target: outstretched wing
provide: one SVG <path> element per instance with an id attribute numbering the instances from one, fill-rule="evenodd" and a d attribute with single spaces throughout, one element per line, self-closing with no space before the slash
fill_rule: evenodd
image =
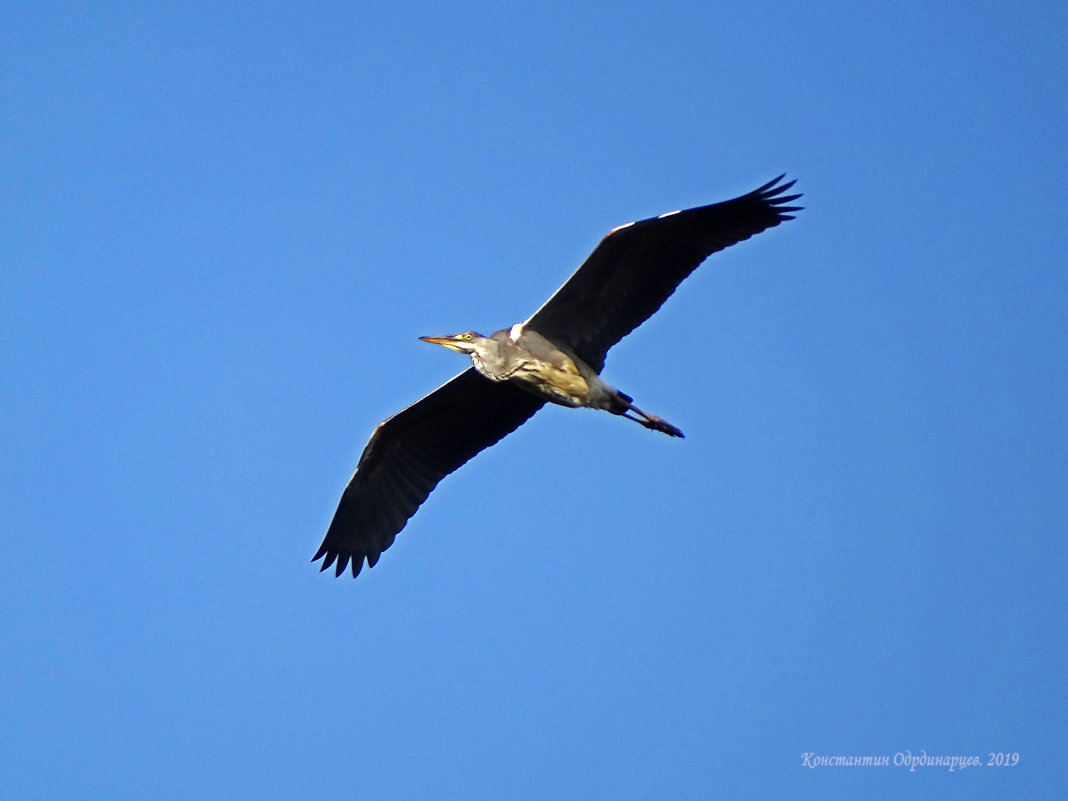
<path id="1" fill-rule="evenodd" d="M 322 571 L 336 562 L 335 575 L 339 577 L 349 563 L 354 577 L 359 574 L 365 560 L 371 568 L 440 480 L 529 419 L 545 402 L 507 382 L 493 382 L 469 368 L 429 394 L 379 425 L 374 431 L 345 490 L 326 535 L 312 561 L 323 558 Z"/>
<path id="2" fill-rule="evenodd" d="M 655 313 L 680 283 L 709 256 L 793 217 L 800 207 L 785 205 L 802 196 L 784 194 L 795 182 L 781 183 L 783 175 L 752 192 L 722 203 L 671 213 L 621 226 L 607 234 L 582 265 L 525 324 L 555 343 L 567 345 L 598 372 L 603 368 L 607 350 Z"/>

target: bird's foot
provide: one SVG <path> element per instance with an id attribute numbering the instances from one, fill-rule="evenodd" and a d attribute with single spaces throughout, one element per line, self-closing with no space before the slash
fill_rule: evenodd
<path id="1" fill-rule="evenodd" d="M 681 430 L 659 417 L 643 413 L 644 419 L 640 421 L 644 427 L 661 432 L 674 437 L 684 438 L 684 434 Z"/>

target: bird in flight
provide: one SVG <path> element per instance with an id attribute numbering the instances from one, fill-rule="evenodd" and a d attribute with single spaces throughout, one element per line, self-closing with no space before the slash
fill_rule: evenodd
<path id="1" fill-rule="evenodd" d="M 321 571 L 334 565 L 338 577 L 349 567 L 355 578 L 365 564 L 372 568 L 441 479 L 519 427 L 547 402 L 565 406 L 602 409 L 673 437 L 684 436 L 676 426 L 635 406 L 632 398 L 599 378 L 609 349 L 655 313 L 686 277 L 712 254 L 792 218 L 801 207 L 788 205 L 802 195 L 785 193 L 795 184 L 781 176 L 751 192 L 724 202 L 666 214 L 620 226 L 609 232 L 582 264 L 530 319 L 486 336 L 470 331 L 448 336 L 428 336 L 421 339 L 471 357 L 472 366 L 377 426 L 365 447 L 313 562 L 322 559 Z"/>

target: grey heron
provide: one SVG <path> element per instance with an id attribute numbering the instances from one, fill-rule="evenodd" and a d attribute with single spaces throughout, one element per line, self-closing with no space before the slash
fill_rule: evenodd
<path id="1" fill-rule="evenodd" d="M 321 571 L 334 564 L 337 577 L 350 565 L 354 578 L 365 564 L 372 568 L 441 479 L 519 427 L 547 402 L 565 406 L 603 409 L 670 436 L 683 437 L 679 428 L 636 407 L 632 399 L 600 378 L 608 350 L 658 310 L 675 290 L 708 256 L 790 219 L 801 207 L 788 205 L 802 195 L 785 193 L 796 183 L 779 177 L 755 190 L 725 202 L 670 213 L 624 225 L 610 231 L 581 265 L 529 319 L 486 336 L 473 332 L 420 338 L 471 357 L 472 366 L 376 427 L 342 496 L 326 535 L 312 561 L 322 560 Z"/>

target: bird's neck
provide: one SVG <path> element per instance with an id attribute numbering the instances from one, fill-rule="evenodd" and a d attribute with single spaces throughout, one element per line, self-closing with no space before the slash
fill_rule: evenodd
<path id="1" fill-rule="evenodd" d="M 505 381 L 521 366 L 521 361 L 516 359 L 509 359 L 500 342 L 493 340 L 488 347 L 471 354 L 472 363 L 477 371 L 482 375 L 494 381 Z"/>

